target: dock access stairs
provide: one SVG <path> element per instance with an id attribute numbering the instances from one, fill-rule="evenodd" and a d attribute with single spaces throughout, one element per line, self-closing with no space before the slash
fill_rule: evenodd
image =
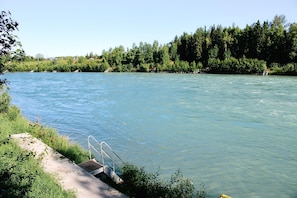
<path id="1" fill-rule="evenodd" d="M 123 163 L 123 161 L 112 149 L 107 143 L 103 141 L 99 143 L 91 134 L 88 138 L 89 161 L 78 164 L 81 167 L 96 177 L 99 178 L 101 174 L 104 174 L 111 178 L 116 184 L 122 183 L 123 181 L 118 175 L 118 165 Z"/>

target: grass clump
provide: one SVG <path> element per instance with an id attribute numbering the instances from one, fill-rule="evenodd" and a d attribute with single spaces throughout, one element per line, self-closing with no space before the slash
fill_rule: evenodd
<path id="1" fill-rule="evenodd" d="M 79 145 L 75 143 L 69 141 L 67 137 L 59 135 L 57 131 L 53 128 L 49 128 L 39 124 L 38 122 L 34 123 L 30 122 L 29 124 L 28 131 L 31 135 L 42 140 L 43 142 L 49 146 L 69 159 L 77 164 L 88 160 L 89 159 L 89 155 L 87 151 L 85 150 Z"/>

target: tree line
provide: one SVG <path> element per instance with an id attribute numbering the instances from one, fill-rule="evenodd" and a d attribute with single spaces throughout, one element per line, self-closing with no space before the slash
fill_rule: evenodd
<path id="1" fill-rule="evenodd" d="M 133 44 L 131 48 L 126 49 L 122 46 L 117 47 L 104 50 L 100 56 L 96 54 L 90 53 L 83 57 L 62 57 L 51 60 L 44 60 L 39 56 L 35 58 L 29 58 L 24 55 L 15 56 L 15 61 L 6 67 L 8 71 L 24 71 L 28 70 L 41 71 L 75 71 L 101 72 L 105 71 L 122 72 L 171 72 L 194 73 L 201 72 L 242 74 L 261 73 L 267 69 L 271 70 L 271 73 L 297 75 L 297 23 L 287 23 L 284 15 L 279 16 L 275 16 L 271 22 L 265 21 L 261 23 L 259 20 L 251 25 L 247 25 L 242 29 L 234 25 L 231 27 L 222 27 L 221 25 L 199 28 L 193 33 L 184 33 L 180 36 L 176 36 L 172 41 L 166 44 L 159 44 L 157 40 L 152 43 L 141 42 L 137 45 Z"/>

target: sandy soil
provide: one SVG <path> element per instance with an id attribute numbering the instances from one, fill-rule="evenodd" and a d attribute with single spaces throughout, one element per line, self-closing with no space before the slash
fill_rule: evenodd
<path id="1" fill-rule="evenodd" d="M 42 158 L 41 164 L 45 172 L 49 173 L 55 176 L 61 184 L 65 190 L 70 190 L 75 191 L 78 198 L 100 198 L 98 197 L 106 198 L 113 197 L 118 198 L 127 197 L 119 192 L 93 176 L 83 169 L 49 147 L 39 140 L 26 133 L 21 134 L 15 134 L 11 136 L 23 149 L 36 153 L 36 158 Z"/>

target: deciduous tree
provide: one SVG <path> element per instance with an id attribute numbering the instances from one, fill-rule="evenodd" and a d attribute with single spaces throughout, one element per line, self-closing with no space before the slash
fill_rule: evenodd
<path id="1" fill-rule="evenodd" d="M 18 24 L 18 23 L 11 18 L 11 13 L 8 11 L 1 11 L 0 14 L 0 74 L 2 74 L 4 68 L 3 57 L 3 56 L 8 55 L 14 52 L 15 51 L 13 51 L 15 47 L 21 47 L 21 43 L 18 41 L 17 36 L 12 33 L 16 30 L 17 30 Z M 0 85 L 6 82 L 6 80 L 4 80 L 0 79 Z"/>

